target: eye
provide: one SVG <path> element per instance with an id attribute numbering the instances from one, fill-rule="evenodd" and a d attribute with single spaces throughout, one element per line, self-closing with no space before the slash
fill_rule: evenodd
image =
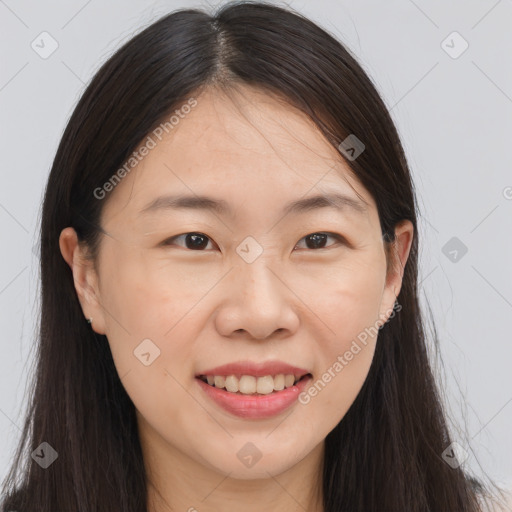
<path id="1" fill-rule="evenodd" d="M 184 237 L 185 243 L 185 248 L 193 250 L 202 250 L 208 245 L 209 237 L 201 233 L 194 232 L 190 232 L 175 236 L 163 241 L 161 245 L 165 246 L 172 245 L 177 245 L 174 242 Z"/>
<path id="2" fill-rule="evenodd" d="M 196 232 L 191 232 L 175 236 L 165 240 L 160 244 L 164 246 L 175 245 L 181 245 L 174 242 L 180 239 L 184 239 L 184 245 L 186 249 L 201 251 L 207 247 L 210 240 L 210 238 L 204 234 Z M 296 249 L 302 241 L 306 241 L 306 249 L 324 249 L 327 238 L 333 238 L 343 245 L 347 241 L 340 235 L 333 233 L 327 233 L 319 232 L 310 234 L 301 239 L 295 247 Z"/>
<path id="3" fill-rule="evenodd" d="M 325 242 L 329 237 L 338 240 L 341 244 L 346 243 L 345 239 L 340 235 L 333 233 L 326 233 L 320 232 L 310 234 L 300 240 L 296 247 L 297 247 L 302 240 L 306 240 L 306 247 L 309 249 L 321 249 L 325 248 Z"/>

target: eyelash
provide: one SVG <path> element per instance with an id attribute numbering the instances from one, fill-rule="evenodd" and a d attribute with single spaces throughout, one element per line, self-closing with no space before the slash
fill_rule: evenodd
<path id="1" fill-rule="evenodd" d="M 198 232 L 189 232 L 171 237 L 163 241 L 160 245 L 167 246 L 174 245 L 173 242 L 181 237 L 185 237 L 187 235 L 198 235 L 212 241 L 212 239 L 206 235 L 202 233 Z M 313 232 L 300 239 L 296 246 L 301 241 L 313 235 L 321 234 L 336 239 L 340 244 L 344 245 L 348 245 L 346 239 L 342 236 L 338 234 L 329 232 Z M 190 250 L 196 252 L 205 252 L 204 248 L 196 250 L 181 246 L 185 249 Z M 332 246 L 328 246 L 315 249 L 308 249 L 311 250 L 316 251 L 324 249 L 328 249 Z"/>

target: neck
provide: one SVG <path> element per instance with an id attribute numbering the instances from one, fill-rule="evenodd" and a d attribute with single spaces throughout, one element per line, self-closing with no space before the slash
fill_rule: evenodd
<path id="1" fill-rule="evenodd" d="M 141 441 L 148 480 L 148 512 L 213 512 L 235 510 L 242 510 L 246 512 L 276 511 L 283 512 L 323 512 L 322 491 L 322 475 L 324 451 L 323 441 L 305 457 L 287 470 L 279 474 L 268 474 L 268 478 L 250 479 L 237 479 L 198 462 L 169 444 L 154 433 L 141 436 Z"/>

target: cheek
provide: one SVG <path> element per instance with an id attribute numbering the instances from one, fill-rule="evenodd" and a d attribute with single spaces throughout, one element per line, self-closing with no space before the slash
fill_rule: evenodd
<path id="1" fill-rule="evenodd" d="M 328 283 L 316 292 L 310 291 L 308 306 L 321 321 L 323 336 L 316 336 L 318 364 L 314 381 L 309 389 L 305 391 L 302 397 L 302 403 L 313 408 L 329 418 L 330 427 L 334 427 L 345 414 L 359 392 L 367 376 L 372 361 L 378 334 L 378 320 L 385 280 L 385 260 L 382 254 L 376 253 L 345 260 L 333 272 L 331 267 L 329 277 L 318 275 L 316 282 Z M 311 273 L 307 281 L 311 281 Z"/>
<path id="2" fill-rule="evenodd" d="M 217 281 L 219 277 L 210 273 L 204 275 L 194 270 L 193 265 L 184 266 L 146 250 L 122 247 L 119 243 L 104 260 L 102 276 L 102 295 L 105 308 L 112 314 L 107 317 L 110 333 L 114 334 L 122 330 L 133 338 L 148 338 L 163 339 L 172 336 L 171 332 Z"/>
<path id="3" fill-rule="evenodd" d="M 158 404 L 157 395 L 147 390 L 158 389 L 170 395 L 163 402 L 169 404 L 175 403 L 182 391 L 178 382 L 185 382 L 190 376 L 185 373 L 190 367 L 190 363 L 197 355 L 197 348 L 191 340 L 196 339 L 198 326 L 193 320 L 195 315 L 201 314 L 201 298 L 216 281 L 210 276 L 210 282 L 196 283 L 193 277 L 186 278 L 177 266 L 173 271 L 171 265 L 153 261 L 149 264 L 149 259 L 143 251 L 120 249 L 108 253 L 109 258 L 102 261 L 101 289 L 102 303 L 106 320 L 106 333 L 112 354 L 119 376 L 123 378 L 123 383 L 133 400 L 142 410 L 155 408 L 164 414 L 164 410 Z"/>
<path id="4" fill-rule="evenodd" d="M 190 379 L 190 363 L 197 355 L 197 347 L 190 341 L 197 338 L 197 326 L 193 319 L 194 315 L 201 314 L 200 299 L 215 282 L 194 283 L 194 277 L 186 279 L 178 267 L 173 268 L 168 264 L 150 262 L 145 252 L 125 250 L 121 248 L 109 254 L 112 258 L 103 261 L 102 276 L 102 295 L 107 324 L 107 337 L 117 371 L 127 392 L 139 412 L 164 430 L 168 428 L 169 418 L 173 418 L 176 425 L 180 424 L 193 402 L 184 386 Z"/>
<path id="5" fill-rule="evenodd" d="M 386 264 L 383 251 L 373 250 L 366 253 L 347 253 L 337 264 L 317 268 L 311 267 L 303 272 L 301 292 L 307 299 L 307 305 L 316 316 L 321 320 L 325 327 L 325 336 L 317 337 L 318 343 L 326 343 L 324 352 L 332 353 L 333 349 L 346 349 L 346 344 L 367 328 L 375 325 L 379 317 L 386 277 Z"/>

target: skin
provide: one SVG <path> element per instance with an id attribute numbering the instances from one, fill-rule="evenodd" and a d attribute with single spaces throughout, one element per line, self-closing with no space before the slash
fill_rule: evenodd
<path id="1" fill-rule="evenodd" d="M 86 318 L 93 317 L 92 329 L 107 336 L 119 376 L 136 407 L 142 448 L 149 477 L 148 507 L 153 512 L 234 510 L 255 511 L 322 511 L 321 472 L 325 437 L 345 415 L 367 377 L 377 338 L 371 334 L 366 344 L 307 405 L 297 402 L 282 414 L 266 419 L 242 419 L 225 412 L 207 397 L 194 377 L 202 370 L 238 360 L 266 361 L 274 358 L 310 370 L 316 382 L 344 354 L 361 332 L 389 318 L 400 289 L 414 230 L 409 220 L 397 225 L 391 267 L 386 274 L 386 257 L 376 205 L 368 191 L 358 182 L 336 149 L 329 145 L 311 121 L 284 102 L 246 86 L 228 97 L 211 87 L 197 97 L 197 106 L 106 196 L 100 225 L 108 234 L 103 236 L 95 266 L 70 227 L 63 230 L 59 241 L 62 255 L 72 269 L 76 290 Z M 139 212 L 157 196 L 175 193 L 209 195 L 230 203 L 234 216 L 205 211 L 164 209 L 145 215 Z M 281 210 L 288 201 L 334 190 L 359 201 L 358 193 L 368 205 L 365 213 L 324 208 L 283 216 Z M 254 262 L 248 264 L 235 250 L 248 235 L 254 238 L 264 251 Z M 133 353 L 142 340 L 150 338 L 161 354 L 147 367 Z M 262 458 L 250 468 L 243 465 L 236 455 L 247 442 L 254 443 Z M 168 238 L 191 232 L 206 234 L 203 249 L 187 248 L 184 236 L 162 245 Z M 342 235 L 346 243 L 329 236 L 319 248 L 307 248 L 305 236 L 324 232 Z"/>

